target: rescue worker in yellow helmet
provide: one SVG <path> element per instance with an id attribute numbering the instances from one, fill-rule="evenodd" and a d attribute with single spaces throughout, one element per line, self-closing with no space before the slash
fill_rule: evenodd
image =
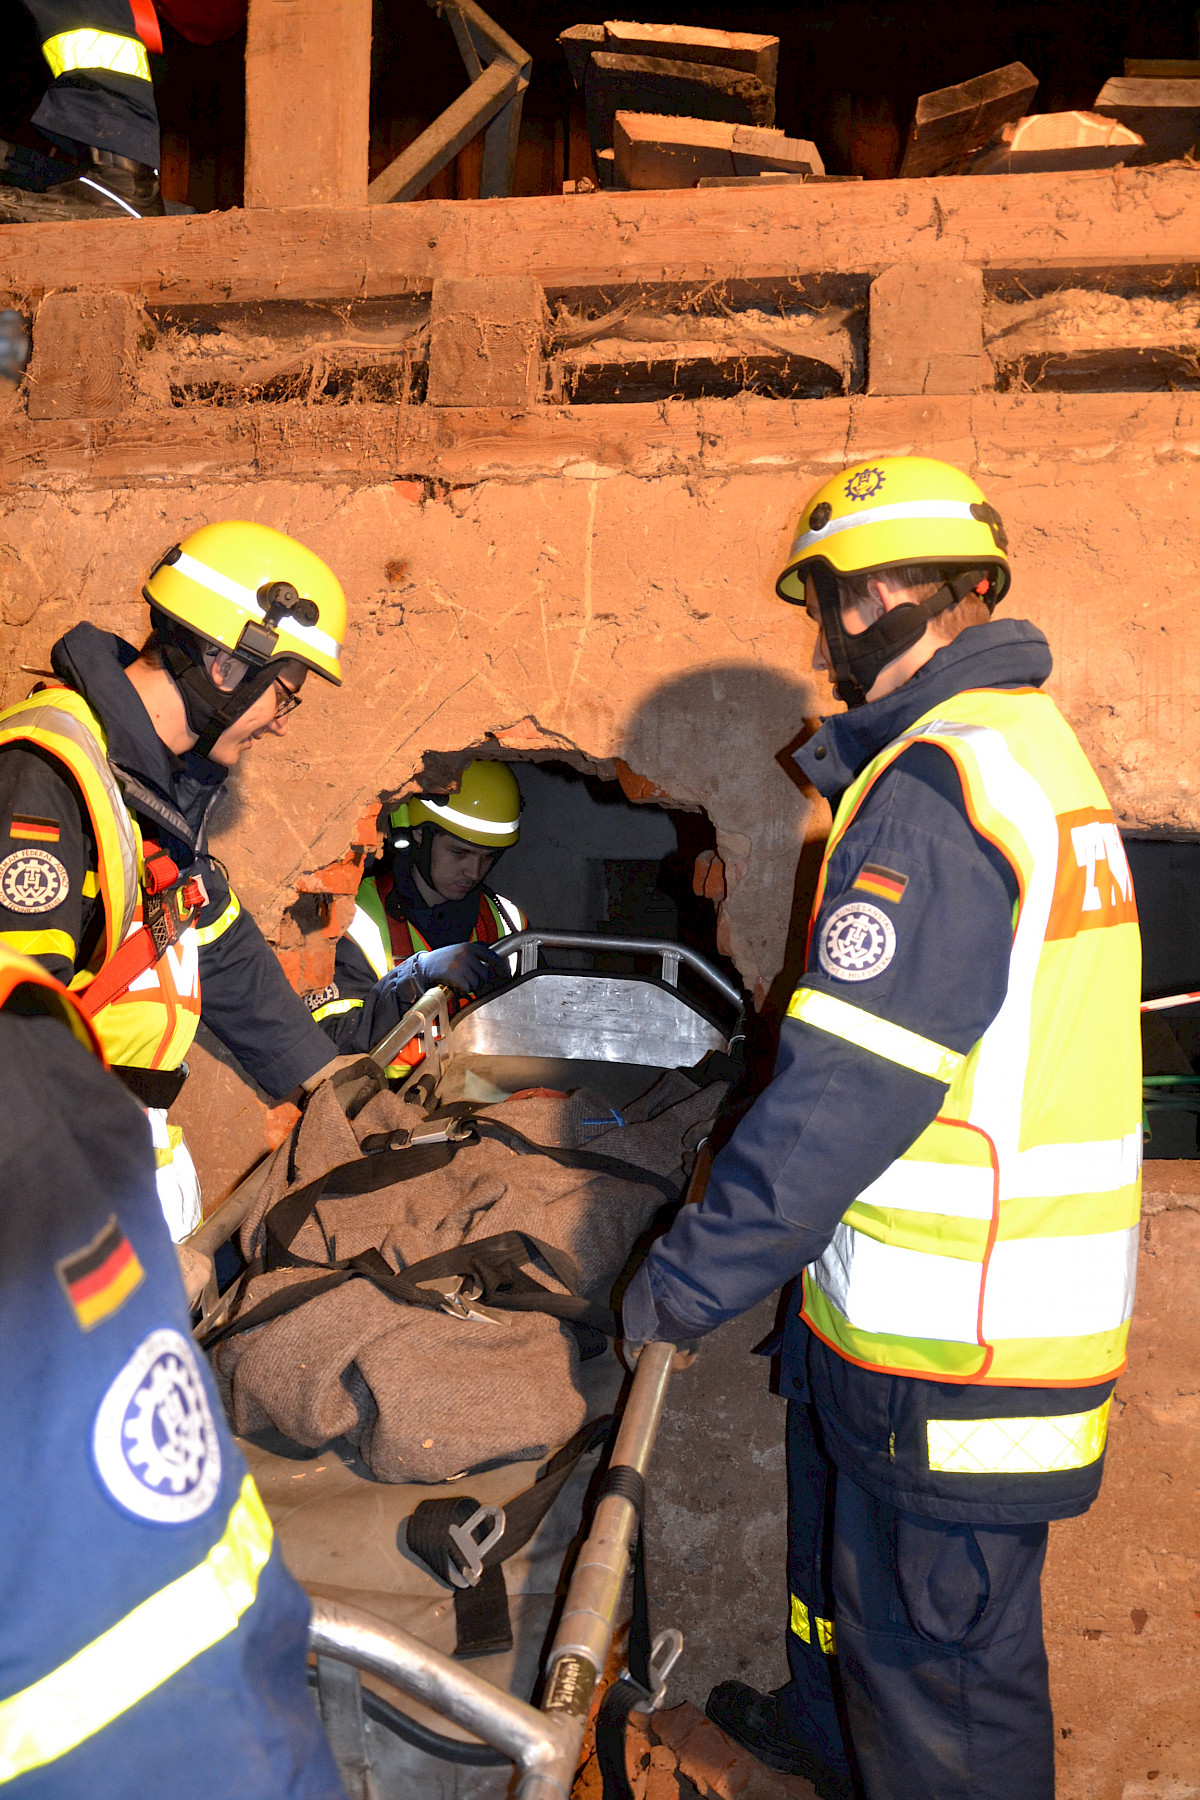
<path id="1" fill-rule="evenodd" d="M 1052 667 L 1046 639 L 1031 623 L 990 618 L 1011 580 L 1001 517 L 965 473 L 929 458 L 899 457 L 856 465 L 826 483 L 805 503 L 779 594 L 807 608 L 818 636 L 813 668 L 828 673 L 849 710 L 831 717 L 796 755 L 802 772 L 836 809 L 816 892 L 806 969 L 783 1021 L 776 1074 L 716 1160 L 703 1204 L 684 1209 L 629 1285 L 623 1308 L 628 1339 L 692 1340 L 799 1275 L 782 1336 L 782 1390 L 789 1401 L 789 1683 L 772 1695 L 731 1680 L 712 1690 L 709 1716 L 771 1768 L 809 1777 L 825 1800 L 1053 1800 L 1055 1747 L 1038 1589 L 1050 1521 L 1084 1513 L 1100 1489 L 1112 1389 L 1125 1363 L 1137 1251 L 1141 1156 L 1139 937 L 1129 870 L 1109 803 L 1074 734 L 1042 687 Z"/>
<path id="2" fill-rule="evenodd" d="M 0 1430 L 0 1590 L 5 1595 L 3 1672 L 0 1676 L 0 1781 L 15 1794 L 73 1800 L 203 1800 L 224 1792 L 255 1800 L 342 1800 L 343 1791 L 305 1684 L 309 1603 L 284 1566 L 265 1510 L 225 1421 L 211 1374 L 194 1350 L 180 1274 L 158 1203 L 153 1146 L 143 1113 L 103 1066 L 103 1050 L 79 1002 L 38 964 L 0 944 L 0 1060 L 5 1072 L 5 1104 L 0 1110 Z"/>
<path id="3" fill-rule="evenodd" d="M 333 985 L 306 997 L 315 1017 L 343 1052 L 365 1051 L 381 1039 L 425 989 L 441 983 L 462 997 L 483 994 L 506 979 L 510 968 L 491 946 L 528 925 L 521 908 L 487 884 L 499 855 L 518 841 L 521 795 L 511 768 L 503 762 L 476 759 L 466 766 L 456 793 L 413 796 L 390 814 L 391 831 L 383 855 L 368 869 L 359 888 L 354 919 L 338 944 Z M 401 1058 L 389 1071 L 395 1079 L 408 1072 L 411 1062 Z"/>
<path id="4" fill-rule="evenodd" d="M 87 623 L 76 625 L 52 647 L 53 679 L 0 714 L 0 942 L 37 960 L 80 998 L 118 1075 L 151 1112 L 164 1210 L 176 1239 L 199 1222 L 199 1188 L 181 1134 L 165 1118 L 187 1075 L 186 1055 L 201 1018 L 269 1094 L 279 1097 L 314 1079 L 330 1061 L 330 1047 L 208 848 L 208 826 L 230 770 L 258 739 L 284 733 L 309 672 L 338 685 L 346 614 L 342 589 L 324 561 L 293 539 L 262 524 L 231 521 L 206 525 L 166 552 L 146 581 L 153 631 L 140 650 Z"/>

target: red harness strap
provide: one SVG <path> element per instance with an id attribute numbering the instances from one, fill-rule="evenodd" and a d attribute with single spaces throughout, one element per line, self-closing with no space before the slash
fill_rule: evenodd
<path id="1" fill-rule="evenodd" d="M 203 882 L 198 878 L 186 883 L 165 903 L 160 896 L 178 882 L 179 868 L 155 843 L 144 842 L 143 911 L 146 922 L 117 948 L 88 987 L 76 996 L 81 1010 L 91 1020 L 102 1007 L 123 996 L 140 976 L 155 965 L 191 923 L 208 898 Z"/>

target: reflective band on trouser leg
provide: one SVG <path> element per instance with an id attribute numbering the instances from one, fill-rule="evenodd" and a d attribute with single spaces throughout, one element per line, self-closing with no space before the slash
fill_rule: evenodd
<path id="1" fill-rule="evenodd" d="M 942 1472 L 992 1474 L 1037 1474 L 1086 1467 L 1098 1460 L 1104 1449 L 1111 1398 L 1087 1412 L 1059 1416 L 968 1420 L 927 1420 L 928 1457 L 930 1470 Z"/>
<path id="2" fill-rule="evenodd" d="M 94 70 L 134 77 L 150 82 L 151 74 L 146 49 L 138 39 L 93 29 L 78 29 L 53 35 L 42 44 L 42 51 L 55 79 L 68 72 Z"/>
<path id="3" fill-rule="evenodd" d="M 899 1065 L 948 1085 L 965 1059 L 962 1054 L 821 991 L 801 986 L 795 990 L 786 1015 L 856 1045 Z"/>
<path id="4" fill-rule="evenodd" d="M 806 1644 L 811 1646 L 815 1635 L 817 1647 L 826 1655 L 836 1655 L 836 1636 L 834 1622 L 811 1613 L 807 1605 L 794 1595 L 790 1595 L 790 1624 L 792 1632 Z"/>
<path id="5" fill-rule="evenodd" d="M 224 934 L 235 922 L 240 915 L 241 909 L 236 895 L 231 890 L 228 904 L 215 921 L 208 925 L 196 928 L 196 941 L 199 946 L 211 944 Z"/>
<path id="6" fill-rule="evenodd" d="M 247 1474 L 223 1534 L 201 1564 L 157 1592 L 50 1674 L 0 1703 L 0 1784 L 56 1760 L 109 1724 L 234 1630 L 255 1600 L 259 1576 L 270 1557 L 273 1529 L 251 1477 Z"/>
<path id="7" fill-rule="evenodd" d="M 340 1016 L 356 1009 L 361 1010 L 364 1004 L 363 999 L 348 999 L 330 1002 L 314 1010 L 311 1016 L 315 1022 L 319 1023 L 327 1017 Z"/>

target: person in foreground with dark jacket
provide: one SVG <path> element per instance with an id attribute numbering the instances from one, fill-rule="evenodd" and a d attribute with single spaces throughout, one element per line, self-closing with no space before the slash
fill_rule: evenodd
<path id="1" fill-rule="evenodd" d="M 836 809 L 817 892 L 807 965 L 784 1020 L 775 1075 L 715 1162 L 703 1202 L 680 1213 L 626 1290 L 623 1327 L 630 1342 L 694 1340 L 800 1274 L 782 1338 L 782 1391 L 788 1399 L 790 1681 L 774 1695 L 724 1681 L 707 1703 L 715 1723 L 772 1768 L 808 1777 L 827 1800 L 1053 1800 L 1054 1741 L 1039 1593 L 1049 1522 L 1086 1512 L 1100 1488 L 1112 1389 L 1124 1363 L 1134 1287 L 1140 1199 L 1140 946 L 1130 874 L 1109 804 L 1074 735 L 1042 688 L 1052 666 L 1046 640 L 1030 623 L 990 621 L 1011 580 L 1002 521 L 973 482 L 953 467 L 922 458 L 894 458 L 846 469 L 807 502 L 779 593 L 807 607 L 820 632 L 813 667 L 828 670 L 849 710 L 829 719 L 796 756 L 803 775 Z"/>
<path id="2" fill-rule="evenodd" d="M 99 1043 L 77 1002 L 39 965 L 0 945 L 0 1058 L 6 1099 L 0 1111 L 0 1359 L 6 1376 L 0 1401 L 0 1612 L 0 1783 L 20 1800 L 344 1800 L 344 1792 L 306 1687 L 308 1600 L 284 1567 L 269 1518 L 229 1430 L 207 1365 L 194 1349 L 181 1280 L 156 1194 L 154 1149 L 144 1113 L 105 1069 Z"/>

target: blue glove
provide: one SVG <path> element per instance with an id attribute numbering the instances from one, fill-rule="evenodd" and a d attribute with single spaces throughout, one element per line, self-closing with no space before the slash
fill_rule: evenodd
<path id="1" fill-rule="evenodd" d="M 414 959 L 421 991 L 436 985 L 445 985 L 461 996 L 481 995 L 509 978 L 507 966 L 488 946 L 474 941 L 419 953 Z"/>

